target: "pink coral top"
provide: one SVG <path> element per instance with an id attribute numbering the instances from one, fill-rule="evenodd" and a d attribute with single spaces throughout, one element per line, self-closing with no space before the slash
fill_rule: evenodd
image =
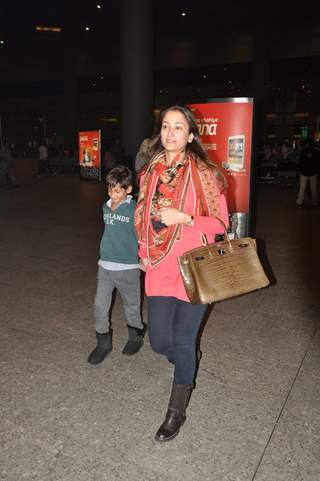
<path id="1" fill-rule="evenodd" d="M 196 209 L 196 194 L 193 182 L 191 179 L 187 191 L 184 212 L 194 216 L 194 223 L 193 227 L 182 225 L 181 238 L 176 241 L 171 251 L 160 263 L 153 267 L 148 263 L 145 278 L 145 290 L 147 296 L 164 296 L 175 297 L 181 300 L 189 302 L 182 280 L 177 259 L 180 255 L 189 250 L 202 245 L 201 233 L 207 235 L 209 242 L 214 242 L 215 235 L 223 233 L 223 229 L 220 222 L 213 217 L 195 215 Z M 220 193 L 220 217 L 228 227 L 228 213 L 226 200 L 224 195 Z M 140 258 L 147 258 L 147 250 L 145 246 L 140 246 L 139 251 Z"/>

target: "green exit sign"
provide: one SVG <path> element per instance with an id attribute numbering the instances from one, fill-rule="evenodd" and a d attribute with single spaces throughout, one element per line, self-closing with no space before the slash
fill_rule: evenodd
<path id="1" fill-rule="evenodd" d="M 301 134 L 303 138 L 307 138 L 308 136 L 308 132 L 309 130 L 308 126 L 302 126 L 301 129 Z"/>

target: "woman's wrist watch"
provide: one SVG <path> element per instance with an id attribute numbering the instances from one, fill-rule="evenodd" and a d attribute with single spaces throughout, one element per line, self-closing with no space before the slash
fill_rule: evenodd
<path id="1" fill-rule="evenodd" d="M 194 225 L 194 221 L 195 223 L 194 218 L 194 216 L 190 215 L 190 220 L 186 222 L 186 225 L 189 227 L 193 227 Z"/>

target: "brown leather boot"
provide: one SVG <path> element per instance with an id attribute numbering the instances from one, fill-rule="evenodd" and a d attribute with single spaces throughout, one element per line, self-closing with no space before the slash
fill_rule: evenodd
<path id="1" fill-rule="evenodd" d="M 161 442 L 169 441 L 175 437 L 179 432 L 180 428 L 184 423 L 186 419 L 186 410 L 190 397 L 194 385 L 186 384 L 177 384 L 173 383 L 172 389 L 167 412 L 165 420 L 157 432 L 155 436 L 155 440 Z"/>

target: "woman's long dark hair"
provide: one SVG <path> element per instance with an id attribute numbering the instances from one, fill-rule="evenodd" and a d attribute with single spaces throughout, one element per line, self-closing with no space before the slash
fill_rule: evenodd
<path id="1" fill-rule="evenodd" d="M 226 188 L 226 179 L 217 166 L 208 156 L 201 142 L 199 130 L 192 112 L 188 107 L 180 104 L 175 104 L 162 108 L 157 119 L 153 134 L 150 140 L 149 147 L 149 151 L 151 155 L 151 159 L 164 150 L 161 141 L 161 130 L 164 117 L 170 111 L 179 111 L 185 118 L 189 127 L 189 133 L 193 133 L 193 141 L 186 144 L 186 152 L 194 154 L 196 161 L 200 160 L 209 168 L 215 170 L 216 174 L 223 186 L 223 188 Z"/>

